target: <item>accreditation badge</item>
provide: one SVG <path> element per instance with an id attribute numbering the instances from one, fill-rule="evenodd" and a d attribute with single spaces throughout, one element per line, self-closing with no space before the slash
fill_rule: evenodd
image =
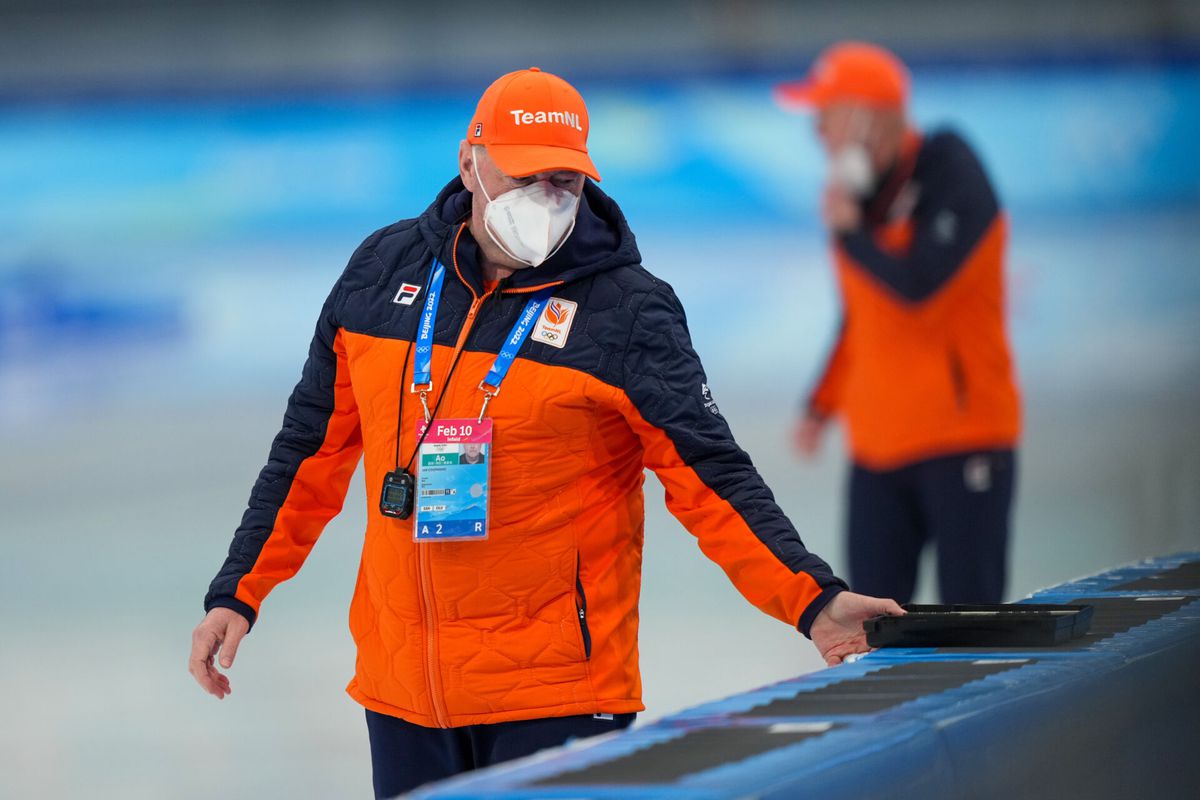
<path id="1" fill-rule="evenodd" d="M 491 418 L 477 419 L 438 419 L 433 421 L 419 449 L 415 506 L 414 541 L 466 541 L 487 539 L 489 526 L 490 471 L 493 422 Z"/>

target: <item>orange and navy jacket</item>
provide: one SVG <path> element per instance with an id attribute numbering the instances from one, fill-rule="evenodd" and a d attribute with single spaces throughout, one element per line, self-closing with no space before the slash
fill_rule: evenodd
<path id="1" fill-rule="evenodd" d="M 807 634 L 815 616 L 844 585 L 803 543 L 713 404 L 702 365 L 692 348 L 683 311 L 670 287 L 643 269 L 633 236 L 616 204 L 588 182 L 575 230 L 561 251 L 537 269 L 522 270 L 488 290 L 481 279 L 477 246 L 463 222 L 470 213 L 470 194 L 455 179 L 423 215 L 377 231 L 358 248 L 322 310 L 307 362 L 225 561 L 206 596 L 205 608 L 234 608 L 253 622 L 272 587 L 296 573 L 328 520 L 339 511 L 360 455 L 364 457 L 369 520 L 349 623 L 359 654 L 348 693 L 367 708 L 434 728 L 591 713 L 625 713 L 642 709 L 637 647 L 645 466 L 653 469 L 665 487 L 668 507 L 752 604 Z M 477 417 L 483 399 L 479 386 L 531 291 L 553 284 L 552 309 L 578 304 L 562 348 L 530 336 L 486 412 L 494 421 L 489 539 L 472 542 L 413 542 L 412 521 L 384 517 L 376 506 L 385 474 L 395 468 L 398 424 L 401 463 L 412 453 L 423 408 L 410 390 L 413 343 L 434 255 L 448 269 L 434 333 L 433 398 L 443 394 L 439 419 Z M 398 302 L 420 286 L 415 303 Z"/>
<path id="2" fill-rule="evenodd" d="M 1016 446 L 1020 425 L 1019 399 L 1005 326 L 1004 263 L 1008 223 L 981 164 L 964 140 L 948 130 L 925 137 L 910 132 L 895 167 L 884 176 L 876 192 L 863 203 L 864 225 L 859 230 L 837 236 L 832 246 L 843 307 L 842 328 L 822 376 L 807 402 L 811 412 L 822 417 L 840 415 L 847 425 L 852 459 L 870 469 L 891 469 L 931 457 L 981 449 L 1007 449 Z"/>

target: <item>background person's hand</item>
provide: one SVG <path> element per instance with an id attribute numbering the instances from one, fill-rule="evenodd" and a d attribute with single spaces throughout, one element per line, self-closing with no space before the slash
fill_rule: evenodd
<path id="1" fill-rule="evenodd" d="M 822 218 L 826 226 L 835 233 L 842 233 L 857 230 L 862 224 L 862 212 L 858 201 L 844 188 L 836 183 L 830 182 L 825 188 L 822 199 Z"/>
<path id="2" fill-rule="evenodd" d="M 895 600 L 879 598 L 844 591 L 839 593 L 824 607 L 811 626 L 810 636 L 828 666 L 839 665 L 849 654 L 870 652 L 862 622 L 881 615 L 899 616 L 905 613 Z"/>
<path id="3" fill-rule="evenodd" d="M 232 691 L 228 677 L 218 671 L 214 662 L 219 653 L 221 666 L 226 669 L 232 666 L 239 643 L 249 629 L 249 622 L 238 612 L 225 608 L 213 608 L 193 631 L 191 653 L 189 661 L 189 671 L 204 690 L 221 700 Z"/>
<path id="4" fill-rule="evenodd" d="M 812 412 L 807 412 L 798 419 L 793 431 L 793 446 L 800 455 L 807 459 L 813 459 L 819 451 L 824 430 L 827 423 L 826 419 Z"/>

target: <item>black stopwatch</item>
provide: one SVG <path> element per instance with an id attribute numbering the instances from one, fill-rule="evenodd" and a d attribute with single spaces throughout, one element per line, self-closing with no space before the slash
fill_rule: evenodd
<path id="1" fill-rule="evenodd" d="M 398 469 L 385 475 L 383 483 L 379 507 L 382 514 L 388 517 L 400 519 L 406 519 L 410 517 L 413 510 L 414 476 L 406 470 Z"/>

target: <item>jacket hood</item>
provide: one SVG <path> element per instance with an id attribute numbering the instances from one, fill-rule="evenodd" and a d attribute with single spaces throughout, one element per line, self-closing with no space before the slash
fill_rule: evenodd
<path id="1" fill-rule="evenodd" d="M 557 282 L 568 283 L 617 267 L 638 265 L 642 262 L 635 238 L 617 204 L 590 180 L 586 179 L 574 229 L 559 251 L 538 267 L 518 270 L 508 279 L 508 288 L 533 287 Z M 439 194 L 418 220 L 420 231 L 429 247 L 449 266 L 452 258 L 451 248 L 459 226 L 470 219 L 472 195 L 456 176 Z M 463 279 L 479 294 L 483 289 L 478 246 L 468 229 L 459 237 L 457 259 Z"/>

